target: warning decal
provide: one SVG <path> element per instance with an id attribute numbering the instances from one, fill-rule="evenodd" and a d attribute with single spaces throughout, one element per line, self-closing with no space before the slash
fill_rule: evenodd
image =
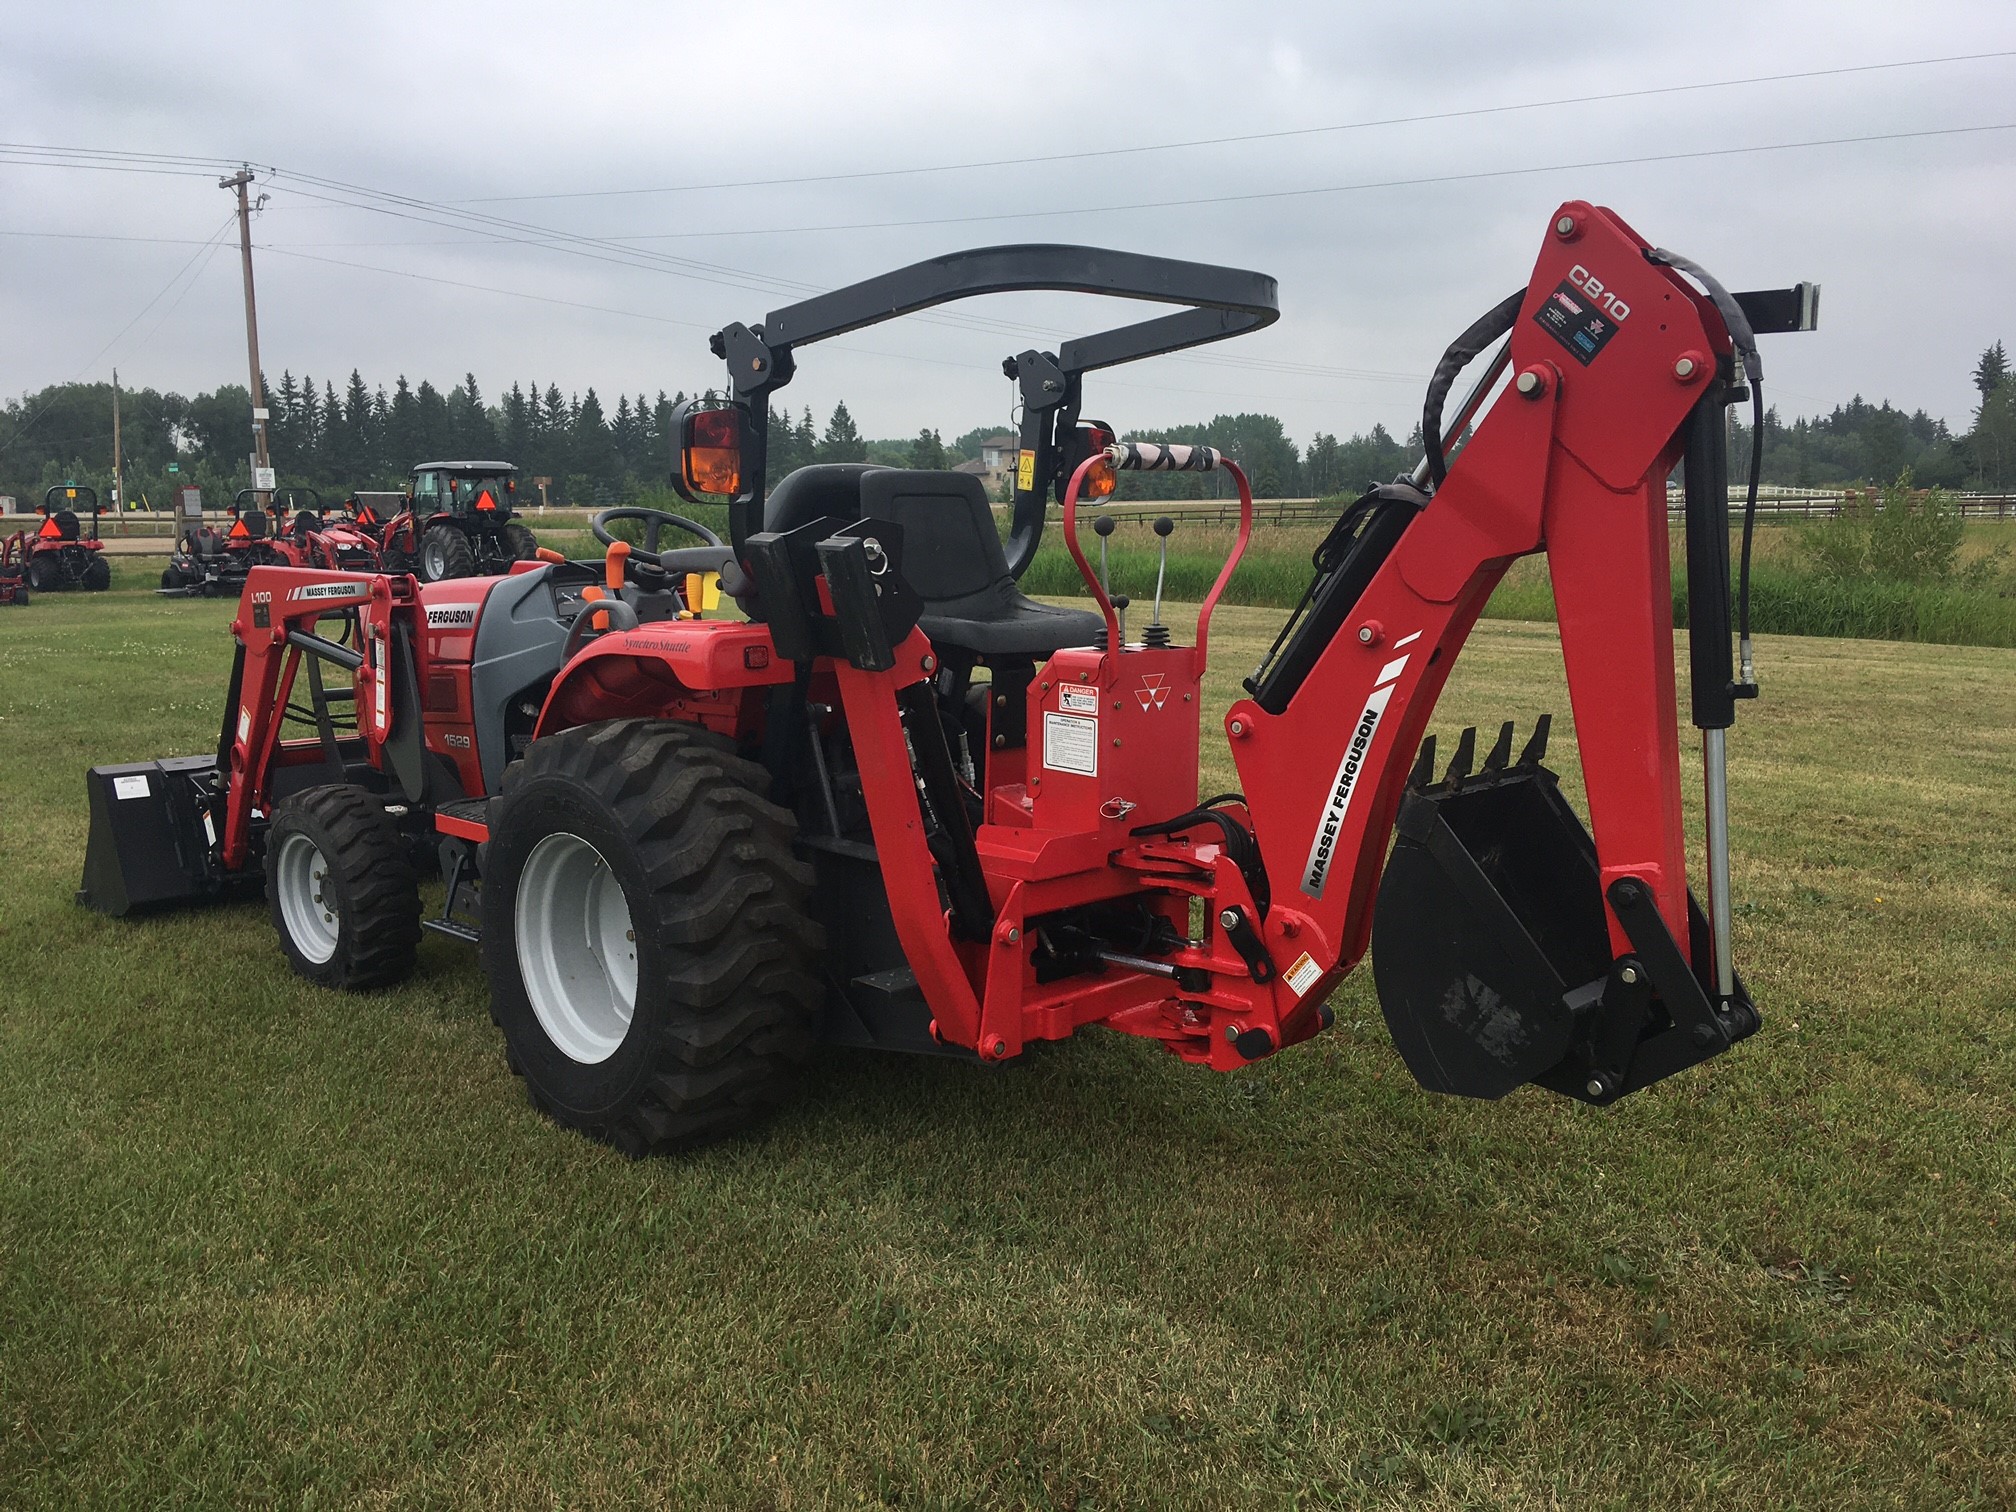
<path id="1" fill-rule="evenodd" d="M 1097 719 L 1045 712 L 1044 720 L 1043 766 L 1047 769 L 1087 776 L 1097 776 L 1099 725 Z"/>
<path id="2" fill-rule="evenodd" d="M 1032 491 L 1035 485 L 1036 452 L 1031 449 L 1022 449 L 1019 454 L 1017 473 L 1017 490 L 1024 493 Z"/>

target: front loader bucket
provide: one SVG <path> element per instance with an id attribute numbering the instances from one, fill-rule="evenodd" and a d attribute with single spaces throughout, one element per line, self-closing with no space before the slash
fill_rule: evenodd
<path id="1" fill-rule="evenodd" d="M 1623 884 L 1613 900 L 1633 939 L 1634 955 L 1613 962 L 1596 851 L 1589 835 L 1559 791 L 1557 775 L 1540 765 L 1548 733 L 1544 717 L 1517 764 L 1509 763 L 1513 726 L 1505 725 L 1482 770 L 1471 776 L 1475 732 L 1466 732 L 1445 780 L 1432 784 L 1433 740 L 1428 742 L 1396 822 L 1396 841 L 1380 888 L 1373 927 L 1373 968 L 1378 995 L 1397 1050 L 1425 1089 L 1493 1100 L 1531 1081 L 1590 1102 L 1608 1102 L 1713 1054 L 1757 1027 L 1747 999 L 1712 1008 L 1689 960 L 1697 951 L 1675 946 L 1653 906 Z"/>
<path id="2" fill-rule="evenodd" d="M 224 899 L 256 889 L 260 877 L 230 876 L 212 864 L 215 823 L 212 813 L 216 758 L 205 756 L 96 767 L 87 772 L 90 824 L 82 881 L 75 898 L 79 903 L 115 917 Z"/>

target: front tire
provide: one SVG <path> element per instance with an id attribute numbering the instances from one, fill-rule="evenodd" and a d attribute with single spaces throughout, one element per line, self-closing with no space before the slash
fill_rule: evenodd
<path id="1" fill-rule="evenodd" d="M 284 952 L 297 974 L 328 988 L 356 991 L 396 984 L 413 970 L 420 933 L 420 889 L 406 843 L 382 805 L 363 789 L 341 784 L 311 788 L 276 804 L 267 836 L 266 869 L 270 912 Z"/>
<path id="2" fill-rule="evenodd" d="M 452 526 L 437 526 L 423 533 L 419 549 L 419 574 L 425 582 L 434 582 L 476 575 L 476 560 L 473 548 L 465 533 Z"/>
<path id="3" fill-rule="evenodd" d="M 482 950 L 495 1019 L 533 1104 L 557 1121 L 635 1156 L 699 1146 L 744 1128 L 784 1101 L 812 1047 L 823 992 L 815 961 L 823 939 L 808 910 L 812 871 L 792 854 L 793 818 L 767 799 L 768 773 L 707 733 L 689 725 L 629 719 L 581 727 L 535 741 L 503 777 L 482 859 Z"/>

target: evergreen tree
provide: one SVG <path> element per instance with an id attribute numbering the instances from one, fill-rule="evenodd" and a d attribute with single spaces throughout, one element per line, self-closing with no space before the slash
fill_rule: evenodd
<path id="1" fill-rule="evenodd" d="M 515 381 L 502 402 L 502 443 L 505 455 L 503 459 L 524 467 L 529 462 L 532 431 L 532 407 L 519 383 Z"/>
<path id="2" fill-rule="evenodd" d="M 474 374 L 465 374 L 464 384 L 449 393 L 448 404 L 451 447 L 460 459 L 480 460 L 493 458 L 497 450 L 497 441 Z"/>
<path id="3" fill-rule="evenodd" d="M 946 451 L 937 429 L 926 428 L 919 431 L 917 438 L 910 444 L 909 467 L 925 470 L 943 470 L 947 464 Z"/>
<path id="4" fill-rule="evenodd" d="M 2006 353 L 2002 342 L 1998 340 L 1982 352 L 1973 375 L 1973 383 L 1986 401 L 2009 376 L 2009 367 Z"/>
<path id="5" fill-rule="evenodd" d="M 389 471 L 396 475 L 405 471 L 423 459 L 418 454 L 420 450 L 418 403 L 405 375 L 401 374 L 397 378 L 392 397 L 386 431 L 385 452 Z"/>
<path id="6" fill-rule="evenodd" d="M 403 465 L 406 470 L 423 461 L 459 460 L 448 455 L 453 449 L 450 419 L 446 400 L 430 381 L 422 379 L 415 390 L 417 456 L 411 458 Z"/>
<path id="7" fill-rule="evenodd" d="M 584 480 L 593 499 L 599 503 L 613 496 L 622 481 L 614 443 L 595 390 L 591 386 L 574 410 L 571 443 L 573 474 Z"/>

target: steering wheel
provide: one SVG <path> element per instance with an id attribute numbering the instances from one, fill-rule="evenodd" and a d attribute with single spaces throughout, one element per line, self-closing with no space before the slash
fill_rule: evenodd
<path id="1" fill-rule="evenodd" d="M 733 552 L 714 531 L 696 521 L 670 512 L 636 506 L 624 506 L 602 510 L 591 517 L 590 528 L 595 538 L 606 547 L 619 540 L 607 528 L 611 522 L 627 519 L 639 520 L 644 525 L 645 543 L 641 552 L 633 552 L 632 564 L 657 567 L 667 573 L 718 571 L 725 560 L 732 560 Z M 660 551 L 658 542 L 667 526 L 700 538 L 706 545 Z"/>

